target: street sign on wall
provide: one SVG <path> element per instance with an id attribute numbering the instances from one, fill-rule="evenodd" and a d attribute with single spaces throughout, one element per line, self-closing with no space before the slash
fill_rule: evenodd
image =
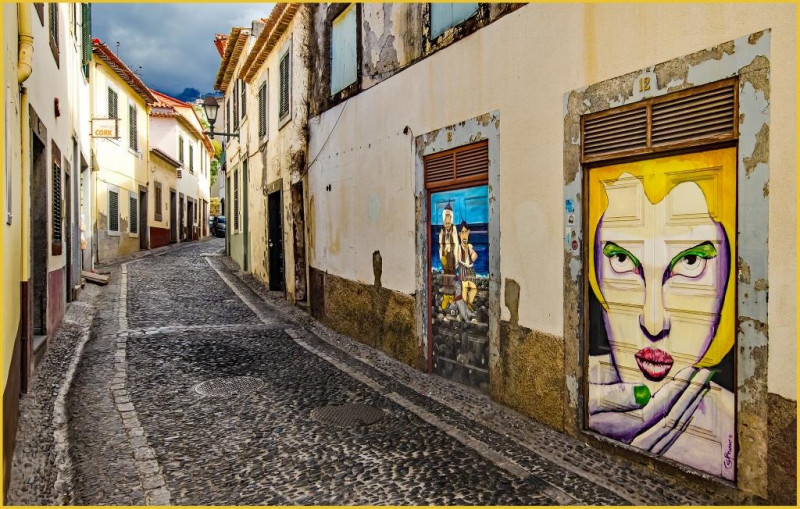
<path id="1" fill-rule="evenodd" d="M 96 118 L 92 120 L 92 136 L 96 138 L 119 138 L 117 131 L 118 123 L 116 118 Z"/>

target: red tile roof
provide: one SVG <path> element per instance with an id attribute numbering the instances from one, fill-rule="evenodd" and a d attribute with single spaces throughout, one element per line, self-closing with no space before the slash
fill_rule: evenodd
<path id="1" fill-rule="evenodd" d="M 92 49 L 94 54 L 105 63 L 149 105 L 157 102 L 155 98 L 148 87 L 143 82 L 122 60 L 103 43 L 95 37 L 92 42 Z"/>
<path id="2" fill-rule="evenodd" d="M 225 50 L 218 72 L 214 86 L 214 89 L 223 92 L 227 90 L 228 85 L 233 77 L 237 61 L 244 49 L 247 39 L 250 34 L 250 30 L 245 28 L 234 27 L 228 39 Z"/>
<path id="3" fill-rule="evenodd" d="M 228 39 L 228 35 L 224 34 L 216 33 L 214 43 L 221 57 L 223 58 Z"/>
<path id="4" fill-rule="evenodd" d="M 266 25 L 256 40 L 241 69 L 238 77 L 250 83 L 255 76 L 258 70 L 274 47 L 278 40 L 288 28 L 300 5 L 295 3 L 279 3 L 274 6 L 269 17 L 264 20 Z"/>

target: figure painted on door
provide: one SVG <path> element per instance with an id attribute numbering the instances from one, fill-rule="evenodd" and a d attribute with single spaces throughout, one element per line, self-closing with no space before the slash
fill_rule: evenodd
<path id="1" fill-rule="evenodd" d="M 473 311 L 473 304 L 477 291 L 475 271 L 473 265 L 478 256 L 472 245 L 468 243 L 470 231 L 467 222 L 463 220 L 459 227 L 459 234 L 460 244 L 457 253 L 457 276 L 461 283 L 462 290 L 461 294 L 469 309 Z"/>
<path id="2" fill-rule="evenodd" d="M 439 234 L 439 255 L 444 275 L 444 281 L 445 295 L 442 304 L 442 309 L 445 309 L 453 300 L 453 287 L 452 282 L 455 275 L 456 267 L 456 256 L 459 245 L 458 237 L 453 222 L 453 211 L 452 206 L 448 203 L 445 207 L 442 213 L 443 226 Z"/>
<path id="3" fill-rule="evenodd" d="M 708 194 L 713 195 L 711 184 L 623 173 L 616 178 L 596 181 L 591 191 L 606 195 L 590 212 L 591 246 L 590 282 L 595 299 L 602 307 L 602 320 L 591 320 L 591 341 L 597 342 L 601 334 L 608 344 L 608 354 L 590 357 L 588 414 L 589 428 L 603 435 L 729 479 L 734 477 L 734 398 L 731 371 L 721 373 L 720 363 L 733 346 L 733 288 L 729 234 L 735 226 L 710 208 Z"/>

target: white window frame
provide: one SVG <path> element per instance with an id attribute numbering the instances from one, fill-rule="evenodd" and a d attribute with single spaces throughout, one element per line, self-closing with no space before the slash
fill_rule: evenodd
<path id="1" fill-rule="evenodd" d="M 429 24 L 430 38 L 432 42 L 436 40 L 443 36 L 456 27 L 459 26 L 475 16 L 479 13 L 481 7 L 480 3 L 477 3 L 476 10 L 467 17 L 451 25 L 450 25 L 441 32 L 435 35 L 434 36 L 433 29 L 434 29 L 433 22 L 433 3 L 429 3 Z M 439 5 L 445 5 L 444 3 Z"/>
<path id="2" fill-rule="evenodd" d="M 108 235 L 118 237 L 121 233 L 119 228 L 121 220 L 120 207 L 120 187 L 110 184 L 106 184 L 106 193 L 107 203 L 106 216 L 107 220 L 106 229 Z M 110 192 L 115 192 L 117 195 L 117 230 L 111 230 L 110 227 L 111 212 L 110 201 Z"/>
<path id="3" fill-rule="evenodd" d="M 140 210 L 140 206 L 138 192 L 133 191 L 129 190 L 128 193 L 129 218 L 128 223 L 128 236 L 131 237 L 138 238 L 140 233 L 138 230 L 138 217 Z M 130 208 L 130 204 L 132 200 L 135 200 L 137 204 L 137 218 L 132 217 L 132 212 Z M 135 223 L 133 222 L 136 221 L 137 227 L 137 232 L 131 232 L 131 225 Z"/>
<path id="4" fill-rule="evenodd" d="M 290 38 L 287 42 L 285 48 L 280 53 L 278 60 L 278 108 L 276 109 L 279 115 L 279 121 L 278 128 L 279 130 L 287 124 L 292 119 L 293 113 L 292 103 L 293 95 L 292 91 L 293 77 L 293 70 L 292 39 Z M 280 63 L 288 53 L 288 97 L 288 110 L 284 117 L 280 117 L 280 98 L 281 88 Z"/>
<path id="5" fill-rule="evenodd" d="M 120 98 L 122 95 L 120 89 L 110 79 L 106 79 L 106 88 L 98 87 L 99 89 L 104 91 L 105 95 L 104 101 L 105 103 L 105 112 L 108 119 L 112 118 L 109 111 L 108 94 L 109 89 L 116 93 L 117 99 L 117 114 L 116 118 L 117 132 L 117 137 L 113 138 L 101 138 L 117 145 L 121 144 L 122 137 L 119 131 L 120 124 L 122 120 L 120 113 Z"/>

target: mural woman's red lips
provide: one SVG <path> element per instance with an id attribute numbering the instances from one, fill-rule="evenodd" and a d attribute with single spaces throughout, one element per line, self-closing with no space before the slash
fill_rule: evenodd
<path id="1" fill-rule="evenodd" d="M 674 361 L 670 355 L 662 350 L 648 347 L 642 349 L 634 355 L 640 369 L 646 378 L 652 381 L 659 381 L 666 377 L 673 365 Z"/>

